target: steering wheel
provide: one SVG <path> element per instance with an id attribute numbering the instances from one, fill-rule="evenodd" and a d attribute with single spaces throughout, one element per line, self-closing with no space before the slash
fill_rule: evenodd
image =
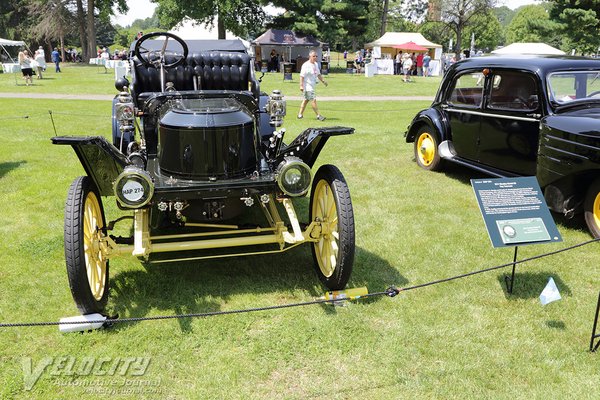
<path id="1" fill-rule="evenodd" d="M 517 104 L 519 107 L 517 108 L 521 108 L 524 109 L 529 108 L 529 103 L 526 99 L 521 96 L 517 96 L 513 99 L 513 103 Z"/>
<path id="2" fill-rule="evenodd" d="M 174 34 L 167 32 L 151 32 L 139 38 L 135 46 L 134 53 L 141 62 L 147 67 L 153 66 L 158 68 L 161 64 L 166 68 L 174 67 L 179 65 L 184 62 L 188 54 L 188 47 L 184 40 Z M 148 49 L 142 45 L 145 41 L 163 37 L 165 38 L 160 50 Z M 167 49 L 168 43 L 170 38 L 176 41 L 181 47 L 181 53 L 177 50 Z M 166 55 L 172 55 L 175 61 L 168 64 L 165 63 Z"/>

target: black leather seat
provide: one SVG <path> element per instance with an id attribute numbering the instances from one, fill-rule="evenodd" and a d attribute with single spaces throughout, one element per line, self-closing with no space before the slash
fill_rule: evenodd
<path id="1" fill-rule="evenodd" d="M 180 91 L 191 90 L 215 90 L 252 91 L 258 98 L 258 84 L 251 69 L 251 59 L 248 54 L 239 52 L 213 52 L 190 53 L 185 62 L 179 66 L 165 69 L 165 82 L 172 82 L 176 90 Z M 134 66 L 135 70 L 132 85 L 132 91 L 135 99 L 140 100 L 139 95 L 150 92 L 162 92 L 160 70 L 152 66 L 148 67 L 142 64 L 140 60 L 134 57 Z M 172 56 L 167 55 L 166 64 L 173 63 Z"/>

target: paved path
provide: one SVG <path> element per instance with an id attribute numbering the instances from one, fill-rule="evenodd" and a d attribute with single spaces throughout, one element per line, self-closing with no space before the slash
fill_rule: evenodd
<path id="1" fill-rule="evenodd" d="M 114 95 L 77 94 L 36 93 L 0 93 L 0 98 L 27 98 L 46 99 L 69 100 L 105 100 L 112 101 Z M 336 97 L 332 96 L 318 96 L 318 101 L 403 101 L 433 101 L 433 96 L 340 96 Z M 302 101 L 302 96 L 285 96 L 285 99 L 289 101 Z"/>

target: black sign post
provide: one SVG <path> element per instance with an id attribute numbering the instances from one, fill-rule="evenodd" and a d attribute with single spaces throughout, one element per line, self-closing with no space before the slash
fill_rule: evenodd
<path id="1" fill-rule="evenodd" d="M 595 352 L 597 350 L 600 345 L 600 340 L 598 340 L 594 345 L 594 341 L 599 338 L 600 338 L 600 334 L 597 334 L 597 326 L 600 309 L 600 292 L 599 295 L 596 308 L 594 321 L 593 324 L 592 335 L 590 341 L 590 350 L 591 352 Z"/>
<path id="2" fill-rule="evenodd" d="M 548 208 L 538 183 L 535 177 L 515 177 L 513 178 L 472 179 L 471 182 L 493 247 L 504 247 L 515 246 L 511 278 L 505 277 L 508 293 L 512 293 L 513 288 L 518 246 L 524 245 L 563 241 Z"/>

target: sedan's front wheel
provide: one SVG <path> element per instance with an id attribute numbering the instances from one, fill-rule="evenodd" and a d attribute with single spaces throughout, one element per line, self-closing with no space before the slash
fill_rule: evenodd
<path id="1" fill-rule="evenodd" d="M 598 179 L 592 183 L 587 192 L 584 204 L 584 212 L 585 220 L 589 230 L 595 238 L 600 238 L 600 179 Z"/>
<path id="2" fill-rule="evenodd" d="M 88 176 L 76 178 L 69 189 L 65 210 L 64 231 L 64 239 L 65 255 L 68 279 L 74 301 L 82 314 L 98 313 L 103 311 L 108 299 L 109 263 L 102 248 L 102 240 L 106 235 L 105 218 L 100 196 L 94 184 Z"/>
<path id="3" fill-rule="evenodd" d="M 417 164 L 421 167 L 428 170 L 435 171 L 441 169 L 442 163 L 438 150 L 439 142 L 435 133 L 429 126 L 422 126 L 419 130 L 416 136 L 414 144 L 414 153 Z"/>

